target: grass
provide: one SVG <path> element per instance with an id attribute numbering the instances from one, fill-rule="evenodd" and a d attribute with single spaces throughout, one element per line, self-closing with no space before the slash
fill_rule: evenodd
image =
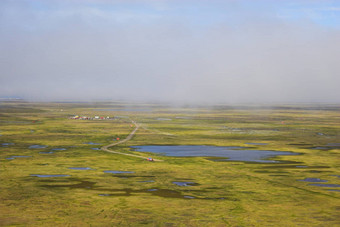
<path id="1" fill-rule="evenodd" d="M 340 184 L 340 168 L 339 159 L 340 151 L 338 146 L 329 150 L 311 149 L 311 147 L 324 146 L 329 143 L 339 143 L 340 139 L 339 109 L 332 107 L 317 108 L 286 106 L 282 108 L 222 108 L 210 109 L 170 108 L 154 105 L 138 105 L 142 108 L 153 108 L 152 112 L 123 111 L 105 112 L 97 109 L 124 107 L 121 103 L 70 104 L 64 103 L 4 103 L 5 108 L 0 107 L 0 143 L 14 143 L 14 145 L 0 147 L 0 226 L 7 226 L 200 226 L 340 226 L 340 192 L 326 190 L 331 188 L 310 186 L 308 182 L 298 181 L 305 178 L 321 178 L 331 184 Z M 191 145 L 248 146 L 244 143 L 252 142 L 269 144 L 254 146 L 260 149 L 269 150 L 292 151 L 302 155 L 276 157 L 283 163 L 270 164 L 235 162 L 216 162 L 203 157 L 182 158 L 178 157 L 157 157 L 165 162 L 150 162 L 132 157 L 113 154 L 91 149 L 102 145 L 90 145 L 85 143 L 93 142 L 105 145 L 113 142 L 116 137 L 124 138 L 131 132 L 130 119 L 137 121 L 142 126 L 131 141 L 110 149 L 147 156 L 148 154 L 132 151 L 128 146 L 147 145 Z M 124 116 L 130 117 L 101 121 L 85 121 L 68 119 L 75 114 L 81 115 Z M 30 176 L 32 174 L 65 174 L 71 177 L 49 178 L 41 178 Z M 184 187 L 174 185 L 172 181 L 188 181 L 198 183 L 194 186 Z M 107 170 L 134 171 L 128 174 L 115 174 L 103 173 Z M 67 148 L 63 151 L 56 151 L 52 154 L 40 154 L 41 151 L 49 151 L 53 148 Z M 27 149 L 33 144 L 48 145 L 43 149 Z M 26 155 L 31 157 L 25 158 L 5 159 L 13 155 Z M 72 170 L 68 167 L 90 167 L 92 170 Z M 158 118 L 173 119 L 165 121 Z M 111 196 L 99 196 L 107 194 Z"/>

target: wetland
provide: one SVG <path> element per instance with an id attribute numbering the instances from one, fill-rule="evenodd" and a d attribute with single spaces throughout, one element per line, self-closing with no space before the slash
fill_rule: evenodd
<path id="1" fill-rule="evenodd" d="M 79 105 L 72 103 L 29 103 L 7 102 L 0 115 L 1 128 L 0 147 L 0 226 L 209 226 L 273 226 L 279 220 L 282 226 L 340 226 L 339 208 L 340 200 L 340 170 L 339 159 L 340 137 L 339 108 L 332 106 L 280 106 L 264 108 L 237 106 L 210 108 L 170 107 L 151 104 L 127 105 L 111 103 L 83 103 Z M 75 113 L 92 116 L 115 116 L 109 120 L 86 121 L 70 119 Z M 119 138 L 124 142 L 108 148 L 119 153 L 106 152 L 100 148 L 113 143 L 113 138 Z M 124 141 L 134 129 L 133 120 L 140 127 L 129 140 Z M 147 161 L 148 156 L 160 161 Z M 124 110 L 124 117 L 118 117 Z"/>

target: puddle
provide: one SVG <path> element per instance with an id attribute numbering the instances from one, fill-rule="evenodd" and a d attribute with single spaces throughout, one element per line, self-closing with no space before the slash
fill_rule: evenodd
<path id="1" fill-rule="evenodd" d="M 338 184 L 308 184 L 311 186 L 326 187 L 340 187 L 340 185 Z"/>
<path id="2" fill-rule="evenodd" d="M 102 148 L 90 148 L 93 150 L 100 150 Z"/>
<path id="3" fill-rule="evenodd" d="M 100 143 L 88 142 L 87 142 L 83 144 L 96 145 L 102 145 Z"/>
<path id="4" fill-rule="evenodd" d="M 55 148 L 51 149 L 51 151 L 63 151 L 67 149 L 65 148 Z"/>
<path id="5" fill-rule="evenodd" d="M 171 121 L 173 119 L 167 118 L 156 118 L 156 120 L 163 121 Z"/>
<path id="6" fill-rule="evenodd" d="M 199 184 L 192 182 L 180 182 L 174 181 L 176 182 L 172 182 L 172 183 L 177 185 L 180 186 L 195 186 L 199 185 Z"/>
<path id="7" fill-rule="evenodd" d="M 122 174 L 129 173 L 136 173 L 132 171 L 121 171 L 107 170 L 108 171 L 102 171 L 105 173 Z"/>
<path id="8" fill-rule="evenodd" d="M 44 145 L 32 145 L 28 147 L 30 148 L 28 149 L 42 149 L 48 147 Z"/>
<path id="9" fill-rule="evenodd" d="M 33 156 L 28 156 L 18 155 L 14 155 L 6 158 L 8 160 L 12 160 L 18 158 L 29 158 Z"/>
<path id="10" fill-rule="evenodd" d="M 329 150 L 334 148 L 328 147 L 313 147 L 309 149 L 318 150 Z"/>
<path id="11" fill-rule="evenodd" d="M 253 150 L 248 149 L 250 148 L 243 147 L 227 146 L 223 147 L 211 146 L 187 145 L 173 146 L 163 146 L 151 145 L 149 146 L 132 146 L 132 148 L 139 152 L 148 152 L 155 153 L 167 156 L 180 157 L 224 157 L 228 159 L 220 160 L 218 161 L 238 161 L 251 162 L 268 163 L 279 162 L 272 160 L 265 160 L 271 158 L 282 155 L 298 155 L 300 154 L 286 151 Z"/>
<path id="12" fill-rule="evenodd" d="M 268 145 L 268 143 L 244 143 L 247 145 Z"/>
<path id="13" fill-rule="evenodd" d="M 38 152 L 41 154 L 53 154 L 55 152 L 50 151 L 48 152 Z"/>
<path id="14" fill-rule="evenodd" d="M 327 180 L 323 180 L 318 178 L 306 178 L 302 180 L 297 180 L 299 181 L 312 182 L 316 182 L 314 183 L 319 182 L 329 182 Z"/>
<path id="15" fill-rule="evenodd" d="M 41 178 L 56 177 L 68 177 L 71 175 L 46 175 L 34 174 L 30 174 L 30 176 L 41 177 Z"/>
<path id="16" fill-rule="evenodd" d="M 190 199 L 195 199 L 197 197 L 189 196 L 183 196 L 183 198 Z"/>
<path id="17" fill-rule="evenodd" d="M 12 145 L 14 145 L 14 143 L 2 143 L 2 146 L 6 147 Z"/>
<path id="18" fill-rule="evenodd" d="M 89 167 L 70 167 L 67 169 L 78 170 L 91 170 L 91 168 Z"/>
<path id="19" fill-rule="evenodd" d="M 157 191 L 159 189 L 149 189 L 146 191 Z"/>

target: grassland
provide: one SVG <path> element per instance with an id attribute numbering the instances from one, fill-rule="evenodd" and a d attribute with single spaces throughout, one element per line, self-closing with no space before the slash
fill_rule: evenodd
<path id="1" fill-rule="evenodd" d="M 317 187 L 301 180 L 307 178 L 316 178 L 327 180 L 327 184 L 340 185 L 340 119 L 339 108 L 332 106 L 283 106 L 272 108 L 245 107 L 241 106 L 205 108 L 170 108 L 165 106 L 138 104 L 127 107 L 121 103 L 34 103 L 2 102 L 0 109 L 0 226 L 7 226 L 340 226 L 340 188 L 334 187 Z M 213 161 L 206 157 L 176 157 L 158 156 L 164 162 L 150 162 L 140 159 L 91 149 L 112 143 L 116 137 L 124 138 L 132 131 L 131 120 L 138 122 L 141 126 L 132 140 L 111 149 L 118 151 L 146 156 L 151 155 L 134 151 L 129 146 L 144 145 L 203 145 L 226 146 L 247 146 L 265 150 L 292 151 L 301 155 L 276 157 L 281 163 L 266 163 L 225 162 Z M 73 120 L 68 118 L 73 115 L 99 116 L 121 116 L 111 120 Z M 30 174 L 57 174 L 70 175 L 66 177 L 39 178 Z M 198 183 L 188 188 L 171 183 L 175 181 L 188 181 Z M 133 171 L 128 174 L 117 174 L 103 173 L 108 170 Z M 45 149 L 29 149 L 30 145 L 46 145 Z M 68 167 L 88 167 L 92 170 L 73 170 Z M 267 145 L 245 145 L 245 143 L 267 143 Z M 49 153 L 54 148 L 66 148 Z M 97 145 L 87 144 L 88 142 L 101 143 Z M 29 156 L 11 159 L 12 156 Z"/>

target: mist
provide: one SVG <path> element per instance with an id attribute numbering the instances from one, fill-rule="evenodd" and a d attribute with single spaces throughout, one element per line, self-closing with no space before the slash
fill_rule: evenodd
<path id="1" fill-rule="evenodd" d="M 288 1 L 284 3 L 276 1 L 179 1 L 46 1 L 13 1 L 5 0 L 0 2 L 0 96 L 18 96 L 26 99 L 40 101 L 77 100 L 81 101 L 104 100 L 122 100 L 153 101 L 177 103 L 234 103 L 245 102 L 252 103 L 275 102 L 340 102 L 340 22 L 340 7 L 332 1 Z"/>

